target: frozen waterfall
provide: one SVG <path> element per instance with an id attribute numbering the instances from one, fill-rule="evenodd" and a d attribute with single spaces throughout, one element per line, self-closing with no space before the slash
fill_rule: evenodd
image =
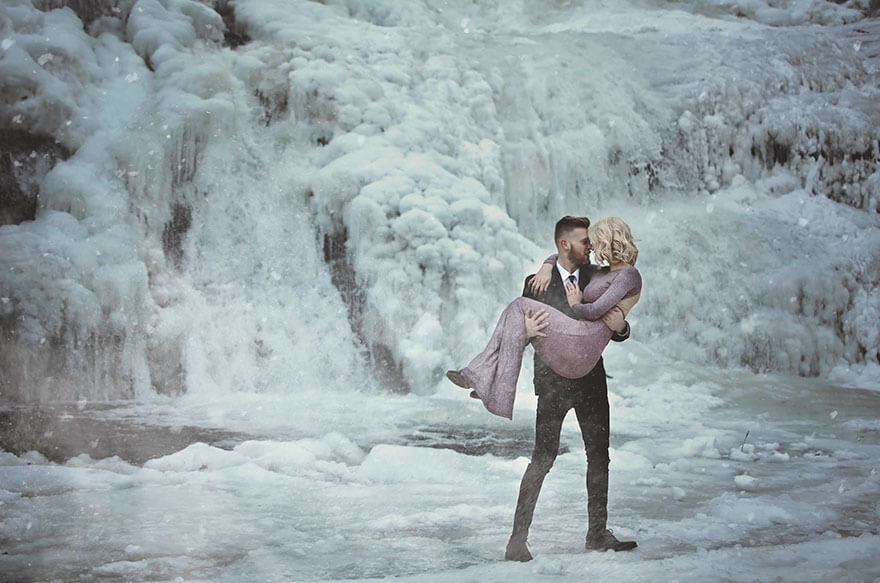
<path id="1" fill-rule="evenodd" d="M 7 0 L 0 8 L 0 394 L 22 401 L 129 399 L 152 393 L 372 388 L 431 393 L 445 368 L 460 363 L 483 343 L 502 306 L 520 291 L 522 278 L 552 249 L 551 226 L 562 214 L 621 215 L 641 241 L 645 294 L 633 317 L 634 339 L 670 358 L 802 375 L 828 374 L 838 366 L 876 366 L 880 360 L 880 26 L 867 2 L 732 2 L 645 2 L 634 20 L 625 7 L 593 17 L 590 1 L 562 3 L 540 10 L 528 2 L 213 0 L 105 0 L 101 2 Z"/>

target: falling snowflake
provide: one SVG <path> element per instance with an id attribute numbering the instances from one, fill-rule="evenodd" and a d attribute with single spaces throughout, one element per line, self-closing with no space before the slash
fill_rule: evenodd
<path id="1" fill-rule="evenodd" d="M 749 317 L 745 318 L 740 321 L 741 330 L 747 334 L 751 334 L 754 332 L 757 325 L 757 317 L 754 315 L 750 315 Z"/>

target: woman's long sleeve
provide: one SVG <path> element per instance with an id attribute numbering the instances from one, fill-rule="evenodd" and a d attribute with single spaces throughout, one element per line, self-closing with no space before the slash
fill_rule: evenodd
<path id="1" fill-rule="evenodd" d="M 597 300 L 589 303 L 583 303 L 571 306 L 580 318 L 588 320 L 598 320 L 624 298 L 641 292 L 641 276 L 636 268 L 626 268 L 620 272 Z"/>

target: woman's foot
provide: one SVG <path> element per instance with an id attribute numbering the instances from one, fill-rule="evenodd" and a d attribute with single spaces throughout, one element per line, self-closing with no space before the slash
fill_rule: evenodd
<path id="1" fill-rule="evenodd" d="M 468 389 L 472 388 L 470 384 L 461 372 L 456 370 L 448 370 L 446 373 L 446 377 L 456 385 L 462 388 Z"/>

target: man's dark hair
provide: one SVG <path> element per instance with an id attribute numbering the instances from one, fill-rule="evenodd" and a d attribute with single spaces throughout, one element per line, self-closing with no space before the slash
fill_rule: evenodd
<path id="1" fill-rule="evenodd" d="M 554 241 L 557 242 L 561 239 L 563 235 L 576 228 L 583 228 L 588 229 L 590 225 L 590 222 L 588 218 L 584 216 L 565 216 L 558 220 L 555 226 L 554 237 Z"/>

